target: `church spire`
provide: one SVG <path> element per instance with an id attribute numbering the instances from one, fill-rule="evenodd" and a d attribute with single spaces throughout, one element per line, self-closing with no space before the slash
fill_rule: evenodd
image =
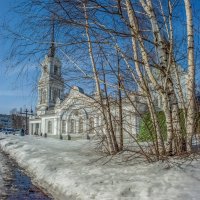
<path id="1" fill-rule="evenodd" d="M 55 16 L 53 13 L 51 21 L 51 45 L 49 49 L 48 56 L 48 57 L 52 57 L 52 59 L 55 55 Z"/>

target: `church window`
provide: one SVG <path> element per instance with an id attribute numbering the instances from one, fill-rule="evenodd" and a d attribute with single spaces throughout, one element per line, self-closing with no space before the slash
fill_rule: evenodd
<path id="1" fill-rule="evenodd" d="M 62 133 L 66 133 L 66 121 L 64 119 L 62 122 Z"/>
<path id="2" fill-rule="evenodd" d="M 74 119 L 71 119 L 70 124 L 70 132 L 73 133 L 74 133 L 75 129 L 75 123 Z"/>
<path id="3" fill-rule="evenodd" d="M 43 89 L 40 89 L 39 91 L 40 99 L 40 103 L 42 103 L 43 99 L 42 97 Z"/>
<path id="4" fill-rule="evenodd" d="M 116 122 L 115 121 L 114 128 L 114 132 L 117 133 L 118 133 L 119 129 L 119 124 Z"/>
<path id="5" fill-rule="evenodd" d="M 57 96 L 58 94 L 57 89 L 54 89 L 53 92 L 53 101 L 56 102 Z"/>
<path id="6" fill-rule="evenodd" d="M 50 86 L 49 93 L 49 97 L 51 101 L 52 98 L 52 88 Z"/>
<path id="7" fill-rule="evenodd" d="M 38 135 L 39 131 L 39 123 L 36 123 L 35 126 L 35 131 Z"/>
<path id="8" fill-rule="evenodd" d="M 46 90 L 45 89 L 41 89 L 40 92 L 40 102 L 41 104 L 46 102 Z"/>
<path id="9" fill-rule="evenodd" d="M 42 103 L 45 103 L 46 101 L 46 94 L 47 96 L 46 90 L 43 90 L 42 97 Z"/>
<path id="10" fill-rule="evenodd" d="M 79 111 L 77 110 L 75 110 L 74 115 L 77 116 L 79 115 Z"/>
<path id="11" fill-rule="evenodd" d="M 57 75 L 58 75 L 58 68 L 55 64 L 54 69 L 54 74 Z"/>
<path id="12" fill-rule="evenodd" d="M 114 131 L 116 134 L 119 130 L 119 116 L 118 118 L 116 115 L 115 120 L 113 120 L 113 125 Z"/>
<path id="13" fill-rule="evenodd" d="M 52 122 L 50 121 L 48 121 L 48 133 L 52 133 Z"/>
<path id="14" fill-rule="evenodd" d="M 79 119 L 79 133 L 83 133 L 83 118 L 81 116 Z"/>
<path id="15" fill-rule="evenodd" d="M 97 116 L 96 119 L 96 125 L 98 128 L 99 124 L 99 116 Z"/>
<path id="16" fill-rule="evenodd" d="M 136 132 L 138 135 L 140 128 L 140 118 L 136 116 L 135 118 L 136 124 L 135 123 L 136 127 L 134 128 L 136 128 Z"/>
<path id="17" fill-rule="evenodd" d="M 90 133 L 94 133 L 94 118 L 92 116 L 89 120 L 89 125 L 90 131 L 89 129 Z"/>

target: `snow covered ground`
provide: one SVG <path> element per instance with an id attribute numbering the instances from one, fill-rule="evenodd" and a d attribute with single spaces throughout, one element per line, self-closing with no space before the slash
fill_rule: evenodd
<path id="1" fill-rule="evenodd" d="M 114 161 L 109 162 L 105 165 L 102 164 L 102 160 L 97 161 L 100 156 L 93 149 L 94 145 L 93 142 L 85 140 L 70 141 L 30 136 L 21 137 L 19 136 L 9 136 L 1 135 L 0 137 L 6 137 L 0 143 L 1 148 L 15 158 L 20 166 L 23 167 L 32 178 L 35 183 L 53 195 L 55 199 L 64 200 L 83 199 L 87 200 L 91 199 L 106 200 L 117 200 L 119 199 L 130 200 L 200 200 L 200 161 L 196 160 L 192 164 L 184 165 L 181 167 L 166 168 L 166 163 L 143 164 L 128 165 L 125 163 L 118 164 Z"/>
<path id="2" fill-rule="evenodd" d="M 8 170 L 6 163 L 5 165 L 5 161 L 0 152 L 0 197 L 3 196 L 7 195 L 6 194 L 5 192 L 6 188 L 5 186 L 5 182 L 4 180 L 6 175 L 9 171 L 9 168 Z"/>

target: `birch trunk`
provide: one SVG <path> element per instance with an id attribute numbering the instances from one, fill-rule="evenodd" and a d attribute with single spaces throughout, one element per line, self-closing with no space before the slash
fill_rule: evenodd
<path id="1" fill-rule="evenodd" d="M 160 61 L 160 67 L 164 67 L 164 74 L 163 74 L 166 81 L 166 83 L 167 89 L 164 85 L 164 89 L 163 94 L 160 91 L 160 95 L 164 95 L 165 102 L 166 105 L 169 104 L 169 107 L 165 106 L 165 108 L 164 113 L 165 111 L 166 120 L 168 120 L 167 124 L 168 128 L 167 127 L 168 133 L 168 151 L 172 151 L 171 147 L 173 142 L 176 144 L 176 152 L 180 152 L 182 147 L 181 136 L 181 130 L 179 116 L 179 111 L 178 100 L 175 93 L 175 89 L 173 84 L 172 77 L 174 75 L 171 75 L 172 71 L 171 66 L 173 64 L 172 60 L 173 56 L 173 32 L 171 19 L 171 17 L 169 21 L 170 29 L 169 37 L 170 43 L 170 49 L 169 49 L 165 46 L 165 42 L 162 37 L 160 31 L 151 0 L 146 0 L 146 4 L 144 0 L 140 0 L 141 3 L 144 9 L 149 16 L 150 22 L 151 20 L 152 29 L 155 40 L 157 51 L 160 56 L 159 63 Z M 169 110 L 171 110 L 172 114 L 172 116 L 169 114 Z M 172 117 L 172 121 L 167 118 Z M 176 142 L 172 140 L 176 139 Z M 170 134 L 170 130 L 172 131 Z M 170 12 L 172 12 L 171 9 Z M 173 127 L 172 129 L 170 128 Z"/>
<path id="2" fill-rule="evenodd" d="M 159 148 L 162 152 L 162 155 L 165 151 L 164 142 L 160 128 L 158 120 L 154 106 L 152 101 L 151 100 L 151 94 L 149 93 L 149 89 L 145 83 L 145 81 L 139 67 L 137 52 L 138 52 L 136 41 L 134 37 L 139 37 L 140 43 L 142 43 L 141 37 L 139 35 L 137 22 L 136 21 L 134 12 L 132 8 L 130 0 L 126 0 L 126 4 L 129 20 L 131 26 L 132 40 L 132 44 L 134 56 L 135 65 L 137 73 L 139 77 L 140 83 L 142 83 L 142 87 L 145 91 L 149 98 L 147 98 L 148 106 L 153 124 L 155 129 L 156 134 L 156 138 L 159 140 L 156 140 L 157 146 L 156 144 L 158 153 L 159 155 Z M 150 70 L 148 65 L 148 61 L 147 56 L 143 47 L 143 44 L 140 45 L 143 57 L 145 60 L 146 65 L 145 65 L 148 72 L 148 74 L 152 82 L 158 87 L 159 87 Z"/>
<path id="3" fill-rule="evenodd" d="M 187 151 L 189 151 L 189 153 L 192 149 L 192 137 L 194 133 L 195 119 L 195 72 L 194 53 L 194 40 L 193 25 L 193 21 L 191 4 L 190 0 L 184 0 L 185 6 L 186 15 L 187 31 L 187 38 L 188 64 L 188 74 L 187 87 L 188 85 L 187 92 L 187 110 L 188 108 L 187 117 L 186 129 L 187 131 Z"/>
<path id="4" fill-rule="evenodd" d="M 102 66 L 103 75 L 104 85 L 105 95 L 106 107 L 107 112 L 106 113 L 108 118 L 109 132 L 111 133 L 109 133 L 111 136 L 112 143 L 114 148 L 114 152 L 112 153 L 116 153 L 119 152 L 119 149 L 116 137 L 113 126 L 112 118 L 111 109 L 110 101 L 108 95 L 106 81 L 106 77 L 105 72 L 103 67 Z"/>
<path id="5" fill-rule="evenodd" d="M 86 34 L 88 41 L 88 48 L 89 54 L 91 61 L 93 72 L 95 78 L 96 92 L 98 98 L 99 96 L 98 100 L 100 100 L 100 103 L 101 109 L 104 119 L 106 127 L 106 137 L 108 141 L 109 148 L 110 154 L 114 154 L 115 152 L 115 147 L 114 147 L 112 138 L 110 134 L 109 125 L 107 118 L 106 112 L 104 108 L 104 104 L 101 93 L 100 87 L 100 83 L 98 75 L 97 69 L 94 58 L 93 54 L 92 43 L 90 38 L 89 29 L 88 15 L 87 14 L 86 4 L 83 4 L 84 11 L 85 17 L 85 22 L 86 20 L 85 26 Z"/>
<path id="6" fill-rule="evenodd" d="M 155 42 L 157 45 L 154 46 L 157 48 L 158 53 L 160 57 L 159 58 L 160 66 L 163 67 L 163 66 L 166 67 L 167 65 L 167 60 L 165 48 L 160 31 L 156 17 L 154 11 L 153 7 L 152 2 L 151 0 L 146 0 L 146 4 L 144 0 L 140 0 L 140 2 L 145 11 L 149 17 L 151 24 Z"/>
<path id="7" fill-rule="evenodd" d="M 121 71 L 120 67 L 119 58 L 118 59 L 118 78 L 117 76 L 118 80 L 118 92 L 119 104 L 118 108 L 119 116 L 119 139 L 120 137 L 119 149 L 120 151 L 123 150 L 123 115 L 122 94 L 121 90 L 123 86 L 121 78 Z M 118 55 L 118 52 L 117 53 Z"/>

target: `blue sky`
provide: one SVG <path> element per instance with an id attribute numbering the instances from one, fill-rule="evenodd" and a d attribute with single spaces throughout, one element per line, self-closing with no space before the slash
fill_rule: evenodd
<path id="1" fill-rule="evenodd" d="M 34 107 L 35 107 L 36 97 L 35 80 L 37 79 L 35 74 L 37 70 L 35 69 L 38 67 L 31 64 L 31 76 L 30 78 L 30 73 L 28 74 L 24 71 L 22 76 L 19 76 L 19 72 L 18 70 L 13 68 L 9 68 L 9 62 L 5 60 L 6 54 L 8 50 L 7 47 L 10 46 L 9 41 L 0 35 L 0 48 L 1 46 L 0 55 L 0 113 L 7 114 L 9 114 L 10 110 L 14 108 L 27 107 L 27 108 Z M 10 12 L 10 10 L 16 1 L 10 0 L 0 0 L 0 24 L 2 24 L 5 20 L 11 18 L 9 19 L 15 18 L 16 21 L 18 16 L 14 16 L 12 12 Z"/>

